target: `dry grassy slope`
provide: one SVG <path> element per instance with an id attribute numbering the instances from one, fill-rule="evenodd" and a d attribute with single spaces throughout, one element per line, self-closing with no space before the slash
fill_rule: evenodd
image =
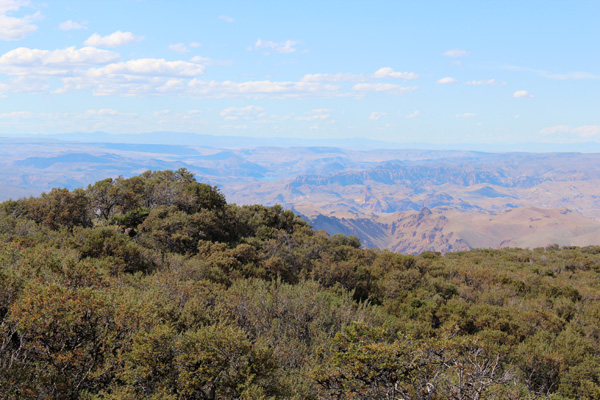
<path id="1" fill-rule="evenodd" d="M 362 239 L 366 246 L 386 248 L 403 253 L 419 253 L 427 250 L 447 252 L 479 248 L 522 247 L 532 248 L 556 243 L 560 245 L 587 245 L 600 243 L 600 223 L 566 209 L 543 209 L 535 207 L 526 207 L 511 209 L 497 214 L 461 212 L 447 207 L 437 207 L 430 210 L 426 208 L 418 212 L 402 212 L 390 214 L 374 214 L 357 219 L 351 215 L 326 216 L 320 215 L 309 218 L 315 228 L 357 235 Z"/>

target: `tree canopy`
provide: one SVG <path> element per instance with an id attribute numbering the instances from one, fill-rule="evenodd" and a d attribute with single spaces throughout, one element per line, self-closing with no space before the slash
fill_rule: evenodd
<path id="1" fill-rule="evenodd" d="M 0 398 L 5 399 L 539 399 L 600 399 L 600 247 L 480 250 L 442 255 L 433 251 L 414 256 L 362 248 L 358 238 L 315 231 L 292 212 L 279 207 L 229 205 L 216 187 L 199 183 L 185 169 L 174 171 L 149 171 L 131 178 L 105 179 L 80 190 L 55 189 L 38 197 L 0 203 Z"/>

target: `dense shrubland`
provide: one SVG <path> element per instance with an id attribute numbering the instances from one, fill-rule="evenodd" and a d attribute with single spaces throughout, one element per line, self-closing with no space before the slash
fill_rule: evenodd
<path id="1" fill-rule="evenodd" d="M 39 197 L 0 203 L 0 399 L 427 399 L 600 399 L 600 247 L 481 250 L 443 255 L 427 252 L 415 257 L 362 248 L 357 238 L 316 232 L 291 212 L 275 207 L 230 205 L 216 188 L 198 183 L 187 170 L 150 172 L 128 179 L 107 179 L 75 191 L 56 189 Z"/>

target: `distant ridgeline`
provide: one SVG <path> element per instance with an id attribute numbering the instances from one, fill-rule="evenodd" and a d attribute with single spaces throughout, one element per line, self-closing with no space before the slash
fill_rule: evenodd
<path id="1" fill-rule="evenodd" d="M 313 231 L 304 220 L 280 207 L 230 205 L 215 187 L 198 183 L 188 170 L 149 172 L 127 179 L 106 179 L 80 190 L 55 189 L 39 197 L 0 203 L 0 399 L 490 399 L 599 399 L 600 391 L 600 247 L 479 250 L 446 254 L 427 252 L 414 256 L 363 248 L 358 238 Z"/>

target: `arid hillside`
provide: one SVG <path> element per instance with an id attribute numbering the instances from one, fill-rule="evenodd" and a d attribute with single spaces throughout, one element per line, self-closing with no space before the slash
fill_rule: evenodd
<path id="1" fill-rule="evenodd" d="M 147 170 L 188 168 L 200 182 L 219 186 L 229 201 L 238 204 L 279 204 L 304 216 L 317 228 L 328 232 L 356 234 L 366 246 L 384 248 L 407 253 L 416 253 L 426 250 L 451 251 L 480 247 L 496 248 L 506 246 L 535 247 L 557 243 L 563 245 L 591 245 L 599 243 L 597 234 L 600 217 L 600 154 L 564 153 L 487 153 L 468 151 L 443 151 L 404 149 L 358 150 L 319 146 L 235 148 L 235 144 L 225 142 L 222 148 L 214 147 L 216 142 L 198 140 L 194 146 L 134 143 L 91 143 L 34 138 L 26 139 L 3 139 L 0 144 L 0 177 L 2 181 L 1 200 L 39 194 L 53 187 L 81 188 L 103 177 L 129 177 Z"/>
<path id="2" fill-rule="evenodd" d="M 424 208 L 418 212 L 381 213 L 360 217 L 338 215 L 332 216 L 325 216 L 321 214 L 308 218 L 315 229 L 322 229 L 329 232 L 338 232 L 363 238 L 366 246 L 390 249 L 399 253 L 418 254 L 424 251 L 437 251 L 446 252 L 468 250 L 475 248 L 492 248 L 513 247 L 530 248 L 541 247 L 545 244 L 574 245 L 587 245 L 593 243 L 600 243 L 600 223 L 583 216 L 567 209 L 544 209 L 533 207 L 510 208 L 501 213 L 476 213 L 460 211 L 446 207 L 437 207 L 432 209 Z"/>

